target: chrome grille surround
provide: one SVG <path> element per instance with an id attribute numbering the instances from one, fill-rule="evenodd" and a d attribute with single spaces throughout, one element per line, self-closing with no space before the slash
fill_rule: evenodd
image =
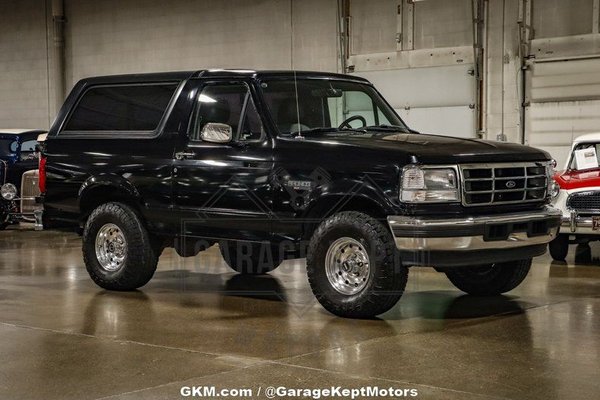
<path id="1" fill-rule="evenodd" d="M 583 192 L 574 193 L 568 196 L 566 203 L 568 209 L 573 210 L 580 212 L 600 213 L 600 191 L 585 191 Z"/>
<path id="2" fill-rule="evenodd" d="M 495 205 L 543 202 L 548 198 L 548 184 L 552 175 L 552 168 L 549 161 L 541 162 L 495 163 L 459 164 L 462 188 L 462 206 L 469 207 L 487 205 Z"/>
<path id="3" fill-rule="evenodd" d="M 35 198 L 40 195 L 39 184 L 38 186 L 39 176 L 39 170 L 31 170 L 23 173 L 22 177 L 20 194 L 20 198 L 21 204 L 20 209 L 22 214 L 32 214 L 41 207 L 39 204 L 36 204 Z"/>

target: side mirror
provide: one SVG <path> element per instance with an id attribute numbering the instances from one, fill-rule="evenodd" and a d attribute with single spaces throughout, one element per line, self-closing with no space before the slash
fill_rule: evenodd
<path id="1" fill-rule="evenodd" d="M 203 141 L 215 143 L 226 143 L 231 142 L 233 138 L 232 127 L 229 125 L 221 123 L 207 123 L 203 128 L 201 132 L 201 138 Z"/>

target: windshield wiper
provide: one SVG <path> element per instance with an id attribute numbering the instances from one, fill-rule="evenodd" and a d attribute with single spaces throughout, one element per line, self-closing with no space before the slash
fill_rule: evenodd
<path id="1" fill-rule="evenodd" d="M 409 129 L 403 126 L 394 125 L 390 125 L 381 124 L 381 125 L 366 126 L 364 129 L 368 131 L 375 131 L 390 132 L 394 132 L 401 131 L 406 133 L 410 133 Z"/>

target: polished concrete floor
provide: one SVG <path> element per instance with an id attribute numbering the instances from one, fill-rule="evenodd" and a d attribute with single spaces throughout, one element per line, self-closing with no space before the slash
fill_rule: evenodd
<path id="1" fill-rule="evenodd" d="M 525 283 L 505 297 L 481 298 L 467 296 L 452 287 L 444 276 L 429 269 L 412 269 L 407 292 L 395 308 L 377 320 L 347 320 L 331 316 L 317 304 L 309 289 L 302 261 L 288 261 L 268 277 L 251 278 L 230 273 L 214 248 L 193 259 L 181 259 L 168 249 L 162 257 L 155 278 L 137 293 L 110 293 L 95 286 L 88 277 L 82 261 L 78 236 L 21 227 L 0 232 L 0 399 L 177 399 L 182 386 L 214 386 L 218 388 L 264 388 L 271 386 L 306 388 L 374 386 L 417 389 L 420 399 L 600 399 L 600 259 L 600 246 L 572 249 L 567 264 L 551 263 L 549 256 L 539 257 Z"/>

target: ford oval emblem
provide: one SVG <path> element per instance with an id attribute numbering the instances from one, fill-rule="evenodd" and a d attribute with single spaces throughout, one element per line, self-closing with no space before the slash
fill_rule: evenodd
<path id="1" fill-rule="evenodd" d="M 510 189 L 515 188 L 516 184 L 516 182 L 512 180 L 510 180 L 506 182 L 506 185 L 505 183 L 506 188 Z"/>

